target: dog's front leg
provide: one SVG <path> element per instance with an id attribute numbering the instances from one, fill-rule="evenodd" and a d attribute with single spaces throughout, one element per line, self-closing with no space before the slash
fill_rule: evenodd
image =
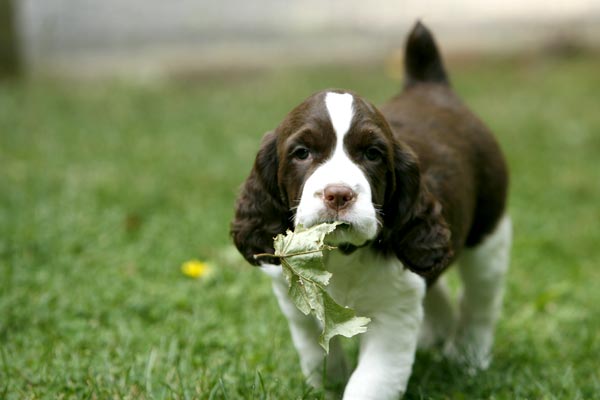
<path id="1" fill-rule="evenodd" d="M 358 364 L 349 381 L 344 393 L 344 400 L 398 400 L 405 391 L 412 370 L 423 313 L 422 299 L 424 290 L 413 290 L 401 294 L 396 302 L 391 304 L 386 300 L 386 307 L 373 315 L 367 331 L 361 338 L 360 351 Z"/>
<path id="2" fill-rule="evenodd" d="M 325 360 L 325 353 L 319 344 L 319 337 L 321 333 L 321 327 L 312 316 L 306 316 L 298 310 L 288 295 L 288 285 L 281 273 L 281 267 L 264 265 L 263 270 L 272 277 L 273 289 L 280 307 L 288 322 L 293 342 L 299 356 L 302 371 L 311 386 L 318 388 L 334 389 L 345 382 L 348 374 L 344 352 L 337 338 L 333 338 L 330 342 L 329 354 Z M 326 374 L 322 373 L 324 365 L 326 365 Z M 326 382 L 322 382 L 325 374 Z"/>

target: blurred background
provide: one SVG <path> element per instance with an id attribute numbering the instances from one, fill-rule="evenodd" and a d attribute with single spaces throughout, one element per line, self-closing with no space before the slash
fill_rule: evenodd
<path id="1" fill-rule="evenodd" d="M 512 170 L 509 209 L 516 230 L 503 317 L 498 327 L 491 369 L 474 377 L 433 352 L 419 352 L 406 397 L 410 399 L 600 399 L 600 315 L 597 310 L 600 299 L 600 228 L 600 0 L 525 1 L 427 0 L 318 1 L 240 0 L 0 0 L 0 399 L 306 399 L 323 398 L 323 393 L 306 386 L 288 331 L 265 276 L 247 265 L 232 245 L 228 232 L 238 188 L 250 171 L 262 134 L 274 128 L 291 109 L 315 91 L 334 87 L 354 90 L 377 105 L 402 90 L 402 53 L 406 34 L 419 18 L 433 31 L 443 54 L 454 90 L 495 133 Z M 356 342 L 343 342 L 355 357 Z M 449 278 L 455 293 L 457 280 L 450 270 Z"/>
<path id="2" fill-rule="evenodd" d="M 210 1 L 182 0 L 167 2 L 156 0 L 23 0 L 15 1 L 3 0 L 2 13 L 3 53 L 16 60 L 7 61 L 30 73 L 72 76 L 102 76 L 120 74 L 142 77 L 162 76 L 188 71 L 222 68 L 259 68 L 295 64 L 309 65 L 342 62 L 365 63 L 391 56 L 401 47 L 404 34 L 418 17 L 430 25 L 443 40 L 446 52 L 497 52 L 536 51 L 569 47 L 597 47 L 600 34 L 600 2 L 596 0 L 545 1 L 541 0 L 520 1 L 514 0 L 483 2 L 471 0 L 444 1 L 440 0 L 376 0 L 372 1 L 260 0 L 249 2 L 241 0 Z"/>

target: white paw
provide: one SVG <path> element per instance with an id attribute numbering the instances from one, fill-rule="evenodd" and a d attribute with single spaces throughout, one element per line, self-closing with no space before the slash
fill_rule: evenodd
<path id="1" fill-rule="evenodd" d="M 445 346 L 444 354 L 448 359 L 465 367 L 468 373 L 473 375 L 482 370 L 486 370 L 489 366 L 491 362 L 491 350 L 493 342 L 493 335 L 492 330 L 487 327 L 474 327 L 472 326 L 468 329 L 459 331 L 455 338 Z"/>

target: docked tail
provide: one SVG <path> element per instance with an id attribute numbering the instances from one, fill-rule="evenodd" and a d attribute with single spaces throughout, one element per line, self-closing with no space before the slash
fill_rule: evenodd
<path id="1" fill-rule="evenodd" d="M 419 21 L 415 25 L 410 34 L 407 41 L 405 55 L 405 87 L 409 87 L 419 83 L 430 83 L 449 84 L 449 80 L 445 71 L 444 66 L 433 36 L 429 30 Z"/>

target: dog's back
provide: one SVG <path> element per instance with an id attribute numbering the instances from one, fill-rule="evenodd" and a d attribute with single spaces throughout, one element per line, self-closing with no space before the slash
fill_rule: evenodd
<path id="1" fill-rule="evenodd" d="M 419 159 L 423 182 L 434 196 L 441 201 L 443 215 L 451 228 L 453 249 L 476 246 L 494 229 L 504 213 L 508 182 L 507 168 L 499 147 L 489 130 L 454 94 L 432 35 L 423 25 L 417 24 L 407 41 L 405 64 L 405 87 L 401 94 L 392 99 L 380 109 L 398 139 L 408 143 Z"/>

